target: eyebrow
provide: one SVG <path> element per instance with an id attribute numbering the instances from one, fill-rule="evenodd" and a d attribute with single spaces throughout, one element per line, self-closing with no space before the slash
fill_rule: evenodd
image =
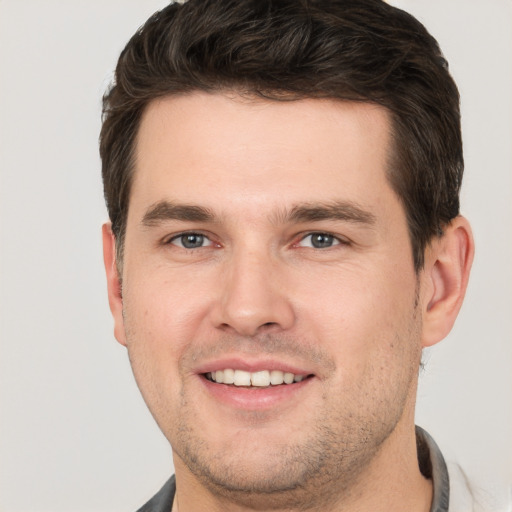
<path id="1" fill-rule="evenodd" d="M 337 220 L 344 221 L 371 226 L 376 223 L 376 218 L 374 214 L 362 208 L 353 202 L 343 201 L 335 201 L 326 203 L 309 203 L 297 205 L 287 212 L 279 212 L 278 220 L 282 222 L 313 222 L 327 220 Z"/>
<path id="2" fill-rule="evenodd" d="M 177 204 L 164 200 L 156 203 L 148 208 L 141 221 L 142 225 L 149 227 L 153 227 L 164 221 L 172 220 L 198 222 L 211 222 L 215 219 L 213 213 L 208 209 L 197 205 Z"/>
<path id="3" fill-rule="evenodd" d="M 281 210 L 271 216 L 271 220 L 278 224 L 309 222 L 317 222 L 325 220 L 337 220 L 372 226 L 376 221 L 375 215 L 352 202 L 344 201 L 334 201 L 326 203 L 307 203 L 296 205 L 290 209 Z M 172 220 L 194 222 L 215 222 L 216 217 L 210 209 L 198 205 L 176 204 L 166 200 L 162 200 L 150 206 L 144 215 L 141 222 L 145 227 L 153 227 L 164 221 Z"/>

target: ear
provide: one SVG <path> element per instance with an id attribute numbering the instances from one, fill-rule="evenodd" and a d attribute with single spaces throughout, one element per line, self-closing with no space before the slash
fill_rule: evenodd
<path id="1" fill-rule="evenodd" d="M 423 330 L 422 343 L 423 347 L 428 347 L 442 340 L 451 330 L 462 304 L 466 290 L 474 254 L 474 243 L 470 226 L 467 220 L 463 216 L 458 216 L 446 227 L 442 236 L 436 239 L 430 244 L 425 253 L 425 266 L 422 272 L 422 298 Z"/>
<path id="2" fill-rule="evenodd" d="M 126 341 L 123 317 L 123 310 L 122 289 L 116 261 L 116 240 L 111 228 L 111 222 L 102 225 L 103 251 L 104 262 L 106 273 L 109 305 L 114 319 L 114 335 L 118 342 L 126 347 Z"/>

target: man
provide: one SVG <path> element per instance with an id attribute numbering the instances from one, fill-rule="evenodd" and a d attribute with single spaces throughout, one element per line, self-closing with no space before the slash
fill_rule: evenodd
<path id="1" fill-rule="evenodd" d="M 119 58 L 114 85 L 106 95 L 100 146 L 106 199 L 111 223 L 103 227 L 105 264 L 116 339 L 127 348 L 135 378 L 149 408 L 172 447 L 175 475 L 141 511 L 189 511 L 204 510 L 457 511 L 472 501 L 461 471 L 449 475 L 441 453 L 428 434 L 414 425 L 414 406 L 422 349 L 440 341 L 451 330 L 464 296 L 474 251 L 469 223 L 459 214 L 459 193 L 463 168 L 458 93 L 436 42 L 413 17 L 378 0 L 190 0 L 157 12 L 133 37 Z"/>

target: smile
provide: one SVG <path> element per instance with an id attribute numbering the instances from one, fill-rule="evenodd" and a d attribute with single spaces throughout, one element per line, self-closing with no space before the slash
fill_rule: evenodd
<path id="1" fill-rule="evenodd" d="M 210 381 L 220 384 L 226 384 L 242 387 L 265 387 L 297 383 L 307 378 L 307 375 L 294 374 L 289 372 L 285 372 L 278 370 L 264 370 L 253 372 L 244 371 L 244 370 L 225 369 L 206 373 L 205 376 Z"/>

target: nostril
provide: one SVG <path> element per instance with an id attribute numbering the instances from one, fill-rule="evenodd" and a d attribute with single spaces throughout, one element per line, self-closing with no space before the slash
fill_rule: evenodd
<path id="1" fill-rule="evenodd" d="M 258 332 L 263 333 L 269 332 L 268 333 L 275 331 L 279 326 L 279 322 L 267 322 L 262 324 L 261 324 L 259 328 L 258 327 Z"/>

